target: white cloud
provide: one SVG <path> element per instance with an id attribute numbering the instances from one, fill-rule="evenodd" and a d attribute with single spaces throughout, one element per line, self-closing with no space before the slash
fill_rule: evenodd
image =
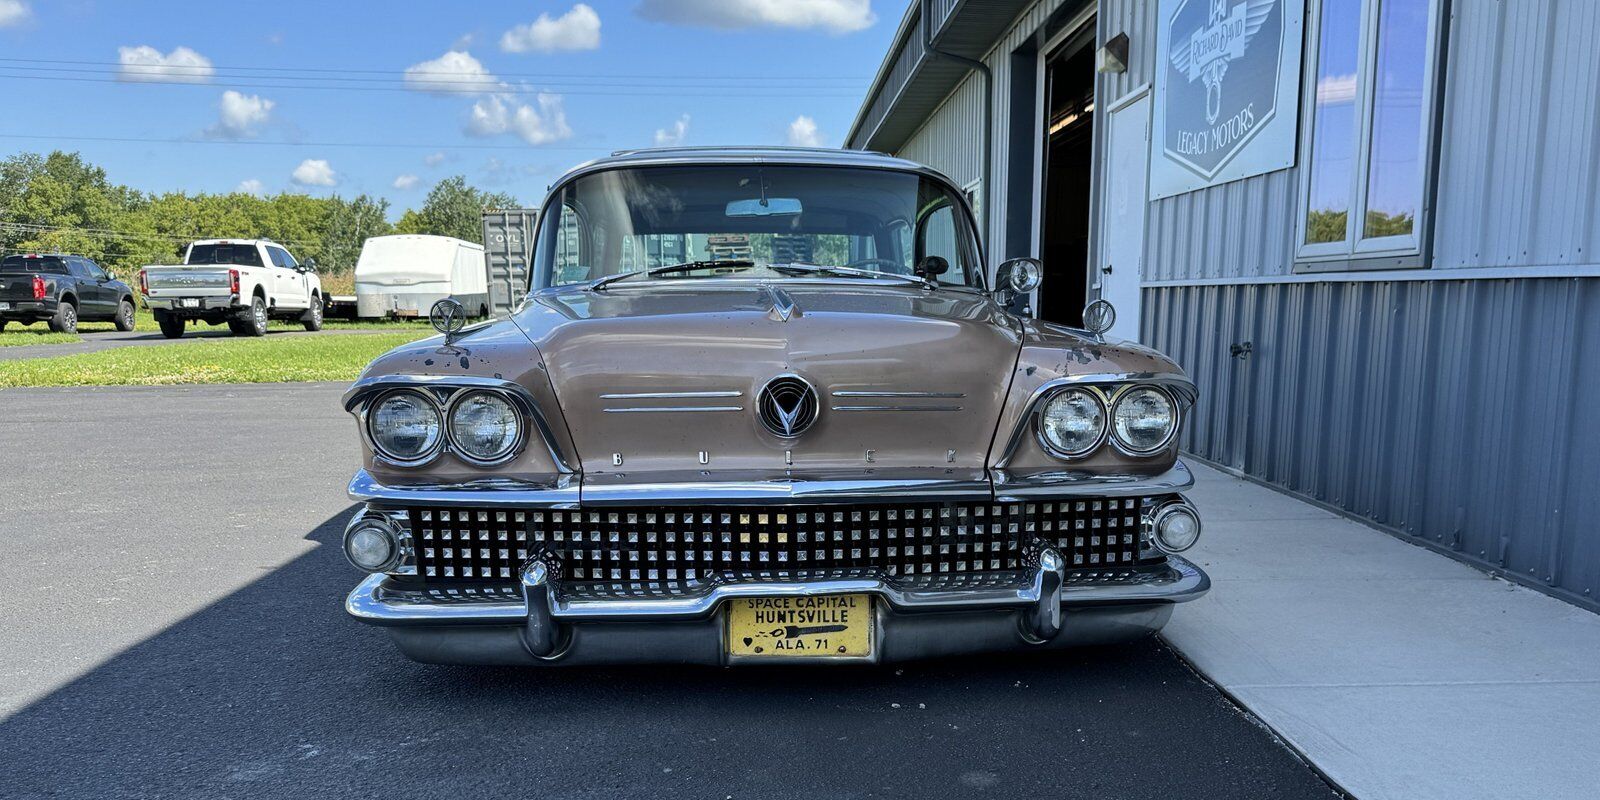
<path id="1" fill-rule="evenodd" d="M 256 135 L 259 126 L 268 121 L 275 102 L 256 95 L 246 95 L 233 90 L 226 90 L 218 103 L 219 119 L 208 131 L 210 135 L 226 138 L 244 138 Z"/>
<path id="2" fill-rule="evenodd" d="M 420 183 L 420 179 L 417 175 L 411 174 L 401 174 L 394 179 L 392 186 L 396 189 L 404 191 L 408 191 L 417 187 Z"/>
<path id="3" fill-rule="evenodd" d="M 129 82 L 178 82 L 207 83 L 215 71 L 210 60 L 190 48 L 180 46 L 165 54 L 147 44 L 135 47 L 119 47 L 120 79 Z"/>
<path id="4" fill-rule="evenodd" d="M 405 70 L 404 79 L 407 87 L 419 91 L 444 94 L 475 94 L 499 88 L 498 80 L 475 58 L 463 50 L 452 50 L 435 59 L 418 63 Z"/>
<path id="5" fill-rule="evenodd" d="M 258 179 L 252 178 L 241 181 L 235 189 L 235 192 L 259 196 L 264 194 L 264 184 Z"/>
<path id="6" fill-rule="evenodd" d="M 820 147 L 822 143 L 822 138 L 815 121 L 811 116 L 799 115 L 788 127 L 787 142 L 790 146 L 805 147 Z"/>
<path id="7" fill-rule="evenodd" d="M 435 167 L 447 159 L 446 153 L 440 151 L 425 156 L 423 160 L 426 166 L 431 167 Z"/>
<path id="8" fill-rule="evenodd" d="M 1316 98 L 1319 105 L 1343 105 L 1353 103 L 1356 92 L 1356 74 L 1327 76 L 1319 79 L 1316 90 Z"/>
<path id="9" fill-rule="evenodd" d="M 589 5 L 578 3 L 560 17 L 553 18 L 547 13 L 542 13 L 534 22 L 514 27 L 503 34 L 500 41 L 500 47 L 503 51 L 512 53 L 573 51 L 599 49 L 601 39 L 601 21 L 599 16 Z"/>
<path id="10" fill-rule="evenodd" d="M 337 175 L 327 160 L 317 159 L 306 159 L 300 163 L 292 173 L 291 178 L 294 183 L 304 186 L 316 186 L 329 187 L 337 184 Z"/>
<path id="11" fill-rule="evenodd" d="M 0 0 L 0 28 L 16 26 L 27 20 L 31 15 L 31 10 L 28 4 L 19 0 Z"/>
<path id="12" fill-rule="evenodd" d="M 654 136 L 656 146 L 674 146 L 682 144 L 685 140 L 689 128 L 690 114 L 684 113 L 670 128 L 657 129 Z"/>
<path id="13" fill-rule="evenodd" d="M 869 0 L 641 0 L 636 9 L 637 14 L 650 20 L 725 29 L 735 29 L 762 26 L 798 28 L 819 28 L 835 34 L 855 32 L 872 26 L 878 19 L 871 9 Z"/>
<path id="14" fill-rule="evenodd" d="M 538 93 L 535 105 L 522 103 L 504 94 L 490 96 L 474 104 L 466 128 L 468 134 L 478 136 L 493 136 L 513 132 L 529 144 L 538 145 L 569 138 L 572 133 L 565 116 L 563 98 L 558 94 Z"/>

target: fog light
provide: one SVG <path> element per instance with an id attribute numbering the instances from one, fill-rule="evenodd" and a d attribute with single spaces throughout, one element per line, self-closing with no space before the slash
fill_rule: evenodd
<path id="1" fill-rule="evenodd" d="M 1194 545 L 1201 532 L 1201 524 L 1198 515 L 1193 507 L 1185 502 L 1176 502 L 1165 506 L 1158 511 L 1154 519 L 1154 530 L 1156 543 L 1160 549 L 1168 553 L 1177 553 L 1185 551 Z"/>
<path id="2" fill-rule="evenodd" d="M 400 552 L 398 538 L 394 530 L 383 521 L 373 518 L 363 518 L 347 530 L 344 540 L 345 555 L 352 565 L 366 572 L 383 572 L 391 569 L 399 562 Z"/>

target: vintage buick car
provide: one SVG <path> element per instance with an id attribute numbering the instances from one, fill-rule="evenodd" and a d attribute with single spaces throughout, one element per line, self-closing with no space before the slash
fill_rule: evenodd
<path id="1" fill-rule="evenodd" d="M 996 290 L 986 287 L 983 251 L 964 195 L 944 177 L 915 163 L 869 153 L 794 148 L 630 151 L 578 167 L 557 181 L 542 207 L 527 298 L 509 318 L 462 329 L 447 302 L 434 310 L 444 336 L 401 347 L 375 360 L 343 398 L 361 433 L 365 459 L 348 490 L 362 504 L 343 537 L 346 558 L 369 575 L 347 599 L 348 614 L 387 629 L 405 655 L 424 662 L 506 664 L 868 662 L 1121 641 L 1158 631 L 1178 604 L 1204 594 L 1210 580 L 1179 553 L 1200 536 L 1199 515 L 1181 493 L 1193 480 L 1177 453 L 1178 427 L 1195 394 L 1190 379 L 1158 352 L 1013 314 L 1041 276 L 1036 260 L 1002 264 Z"/>

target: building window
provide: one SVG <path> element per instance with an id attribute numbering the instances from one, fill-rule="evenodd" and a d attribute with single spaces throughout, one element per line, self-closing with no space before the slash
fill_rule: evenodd
<path id="1" fill-rule="evenodd" d="M 1424 205 L 1432 123 L 1436 27 L 1435 0 L 1321 0 L 1315 3 L 1306 119 L 1301 146 L 1303 214 L 1300 221 L 1301 260 L 1346 260 L 1419 254 L 1427 209 Z"/>

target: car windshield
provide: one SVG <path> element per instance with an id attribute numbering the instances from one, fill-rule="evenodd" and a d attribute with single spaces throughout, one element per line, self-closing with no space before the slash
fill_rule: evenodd
<path id="1" fill-rule="evenodd" d="M 844 277 L 857 280 L 920 278 L 946 285 L 978 286 L 977 247 L 968 212 L 958 195 L 938 180 L 903 171 L 869 168 L 725 164 L 656 166 L 608 170 L 577 178 L 553 197 L 541 222 L 532 280 L 535 287 L 580 283 L 635 273 L 627 281 L 677 281 L 719 277 Z M 811 268 L 840 267 L 835 273 Z"/>
<path id="2" fill-rule="evenodd" d="M 206 244 L 197 244 L 192 247 L 186 262 L 188 264 L 228 264 L 246 266 L 263 266 L 257 249 L 254 245 Z"/>

